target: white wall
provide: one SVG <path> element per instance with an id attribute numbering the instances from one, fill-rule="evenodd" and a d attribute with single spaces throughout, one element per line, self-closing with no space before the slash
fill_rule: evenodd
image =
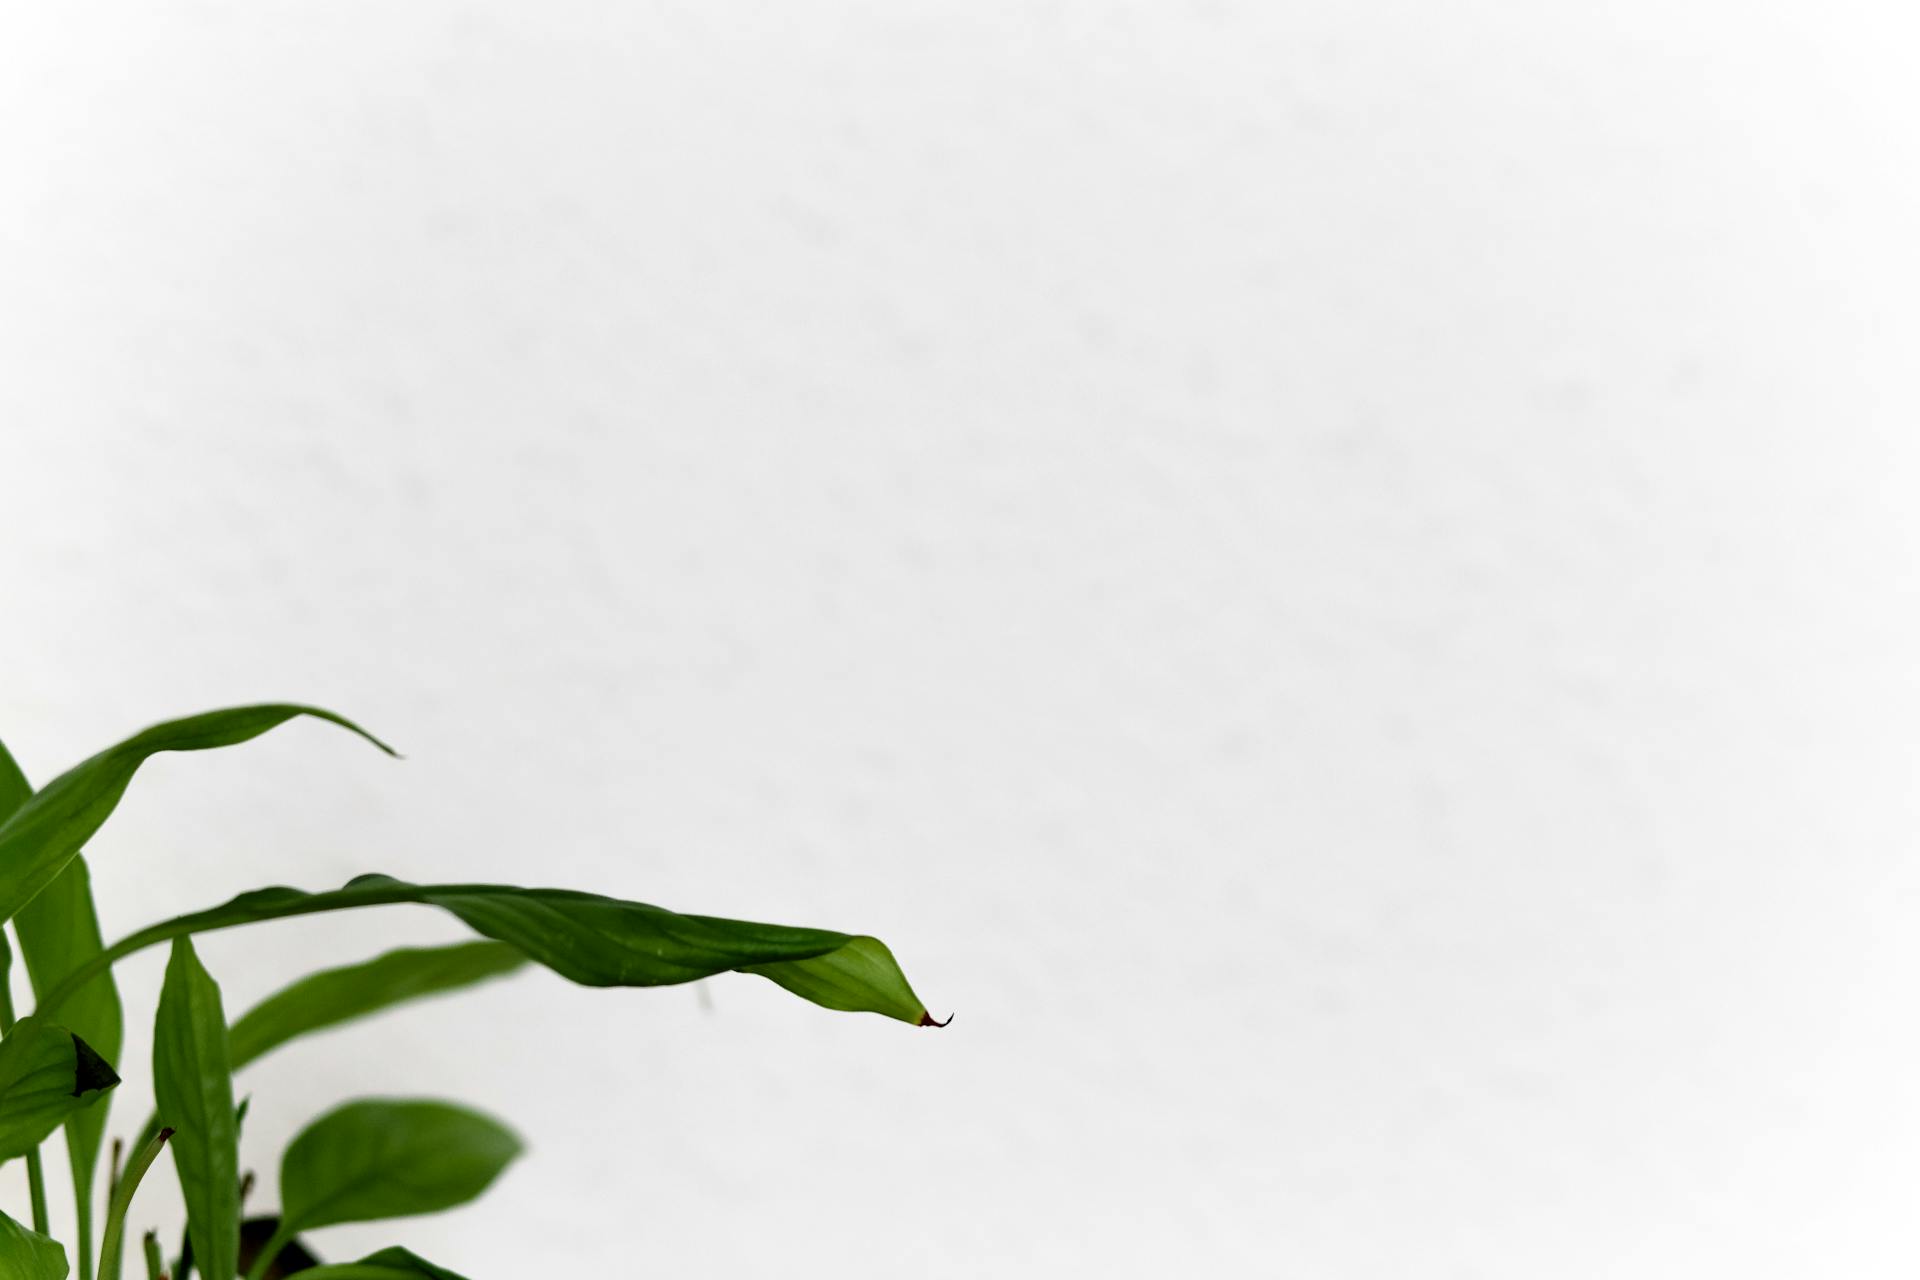
<path id="1" fill-rule="evenodd" d="M 533 1149 L 487 1201 L 458 1215 L 318 1236 L 331 1256 L 398 1240 L 474 1276 L 1481 1277 L 1909 1276 L 1920 1263 L 1915 806 L 1919 126 L 1910 23 L 1895 5 L 681 3 L 20 3 L 0 14 L 0 731 L 37 781 L 152 719 L 239 701 L 296 697 L 343 709 L 401 744 L 400 765 L 317 726 L 149 768 L 94 849 L 109 934 L 264 883 L 333 884 L 356 872 L 570 884 L 698 911 L 879 932 L 953 1029 L 939 1034 L 815 1010 L 747 977 L 658 992 L 584 992 L 542 974 L 306 1044 L 249 1073 L 248 1161 L 264 1171 L 306 1117 L 354 1092 L 448 1093 L 509 1116 Z M 238 1007 L 313 965 L 458 930 L 400 910 L 220 935 L 203 952 Z M 143 1109 L 147 1029 L 135 1021 L 118 1129 Z M 144 1011 L 162 962 L 151 953 L 121 975 Z"/>

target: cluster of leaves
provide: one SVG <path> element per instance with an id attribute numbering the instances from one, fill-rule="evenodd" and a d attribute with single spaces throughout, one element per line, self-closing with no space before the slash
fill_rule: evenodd
<path id="1" fill-rule="evenodd" d="M 299 716 L 328 721 L 392 751 L 347 719 L 316 708 L 279 703 L 230 709 L 159 724 L 80 763 L 35 793 L 0 744 L 0 924 L 9 923 L 36 1002 L 32 1014 L 15 1020 L 8 981 L 14 952 L 0 928 L 0 1162 L 24 1161 L 33 1205 L 32 1228 L 0 1215 L 0 1280 L 63 1280 L 71 1274 L 66 1249 L 50 1236 L 39 1148 L 59 1128 L 65 1134 L 74 1194 L 78 1280 L 120 1280 L 129 1207 L 141 1180 L 163 1148 L 170 1148 L 187 1211 L 186 1240 L 170 1265 L 150 1232 L 142 1250 L 149 1280 L 185 1280 L 195 1269 L 209 1280 L 268 1280 L 295 1273 L 309 1280 L 461 1280 L 402 1248 L 389 1248 L 352 1263 L 321 1265 L 301 1236 L 323 1227 L 429 1213 L 461 1204 L 480 1194 L 522 1150 L 517 1137 L 498 1121 L 453 1103 L 422 1098 L 350 1101 L 313 1121 L 283 1153 L 277 1215 L 243 1221 L 238 1138 L 246 1107 L 235 1103 L 233 1073 L 299 1037 L 429 995 L 463 988 L 534 963 L 583 985 L 617 987 L 678 984 L 729 971 L 757 974 L 829 1010 L 875 1012 L 916 1026 L 935 1025 L 883 943 L 871 937 L 681 914 L 645 904 L 572 891 L 479 884 L 417 885 L 371 874 L 324 893 L 270 887 L 138 931 L 109 946 L 101 938 L 83 848 L 112 812 L 142 763 L 155 754 L 241 744 Z M 483 938 L 446 947 L 398 950 L 303 978 L 229 1023 L 218 984 L 198 959 L 192 940 L 197 934 L 284 917 L 395 903 L 437 906 Z M 94 1266 L 96 1181 L 122 1040 L 123 1012 L 111 967 L 122 958 L 162 942 L 172 949 L 155 1015 L 152 1069 L 156 1107 L 121 1168 L 117 1143 Z"/>

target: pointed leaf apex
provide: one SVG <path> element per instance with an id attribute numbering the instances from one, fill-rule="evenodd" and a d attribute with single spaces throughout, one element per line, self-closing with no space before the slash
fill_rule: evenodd
<path id="1" fill-rule="evenodd" d="M 923 1010 L 918 1026 L 925 1027 L 944 1028 L 952 1022 L 954 1015 L 950 1013 L 948 1018 L 943 1021 L 934 1019 L 930 1013 Z"/>

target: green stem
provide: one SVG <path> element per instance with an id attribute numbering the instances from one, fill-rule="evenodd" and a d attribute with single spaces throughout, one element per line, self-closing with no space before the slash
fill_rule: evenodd
<path id="1" fill-rule="evenodd" d="M 265 1246 L 256 1256 L 252 1266 L 247 1274 L 247 1280 L 263 1280 L 273 1261 L 287 1244 L 293 1239 L 295 1232 L 289 1229 L 284 1219 L 276 1224 L 275 1230 Z"/>
<path id="2" fill-rule="evenodd" d="M 119 1280 L 125 1217 L 133 1195 L 148 1168 L 173 1132 L 171 1128 L 163 1128 L 137 1152 L 113 1187 L 108 1207 L 97 1280 Z"/>
<path id="3" fill-rule="evenodd" d="M 158 1242 L 157 1232 L 149 1230 L 143 1237 L 143 1247 L 148 1273 L 148 1280 L 163 1280 L 164 1266 Z"/>
<path id="4" fill-rule="evenodd" d="M 74 1274 L 83 1278 L 90 1273 L 92 1266 L 92 1206 L 88 1189 L 82 1187 L 80 1178 L 76 1175 L 74 1181 L 76 1220 L 77 1267 Z"/>
<path id="5" fill-rule="evenodd" d="M 44 1173 L 39 1149 L 35 1147 L 26 1157 L 32 1215 L 34 1230 L 43 1235 L 50 1234 L 48 1209 Z"/>

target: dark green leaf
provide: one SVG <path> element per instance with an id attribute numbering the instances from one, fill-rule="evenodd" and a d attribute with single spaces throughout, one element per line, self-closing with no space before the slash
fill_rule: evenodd
<path id="1" fill-rule="evenodd" d="M 524 954 L 504 943 L 486 941 L 431 948 L 399 948 L 362 963 L 319 972 L 301 980 L 262 1001 L 232 1024 L 230 1039 L 231 1064 L 235 1071 L 298 1036 L 350 1021 L 399 1004 L 468 986 L 512 971 L 526 963 Z"/>
<path id="2" fill-rule="evenodd" d="M 395 1247 L 382 1250 L 355 1263 L 325 1265 L 300 1272 L 301 1280 L 466 1280 L 455 1272 L 434 1265 L 405 1249 Z"/>
<path id="3" fill-rule="evenodd" d="M 341 890 L 312 894 L 286 887 L 245 893 L 221 906 L 156 925 L 114 946 L 118 957 L 169 937 L 318 912 L 394 903 L 421 903 L 447 909 L 481 934 L 509 944 L 574 982 L 592 986 L 653 986 L 687 982 L 729 970 L 754 972 L 828 1008 L 879 1013 L 918 1026 L 932 1021 L 883 944 L 875 939 L 829 931 L 679 914 L 655 906 L 567 890 L 485 885 L 414 886 L 379 875 L 359 876 Z"/>
<path id="4" fill-rule="evenodd" d="M 501 1124 L 475 1111 L 439 1101 L 370 1099 L 348 1103 L 321 1117 L 296 1137 L 286 1150 L 281 1167 L 282 1230 L 290 1234 L 333 1224 L 426 1214 L 457 1206 L 479 1195 L 522 1150 L 518 1139 Z"/>
<path id="5" fill-rule="evenodd" d="M 157 1111 L 161 1124 L 173 1128 L 172 1151 L 187 1213 L 189 1234 L 202 1272 L 209 1277 L 230 1277 L 237 1273 L 240 1213 L 236 1115 L 227 1051 L 227 1026 L 218 986 L 199 962 L 189 939 L 176 938 L 163 984 L 155 1023 L 153 1063 Z"/>
<path id="6" fill-rule="evenodd" d="M 71 1114 L 97 1101 L 103 1093 L 120 1083 L 112 1068 L 81 1040 L 62 1027 L 32 1016 L 18 1022 L 0 1043 L 0 1163 L 31 1151 Z"/>
<path id="7" fill-rule="evenodd" d="M 0 1214 L 0 1280 L 65 1280 L 69 1273 L 69 1264 L 63 1248 L 57 1242 L 22 1225 L 4 1214 Z"/>
<path id="8" fill-rule="evenodd" d="M 320 709 L 288 704 L 271 704 L 216 711 L 156 725 L 92 757 L 59 776 L 17 808 L 0 827 L 0 922 L 10 919 L 52 881 L 111 814 L 140 765 L 154 754 L 169 751 L 195 751 L 244 743 L 295 717 L 309 716 L 335 723 L 390 751 L 382 742 L 342 717 Z"/>
<path id="9" fill-rule="evenodd" d="M 77 856 L 14 919 L 22 955 L 36 998 L 42 997 L 63 978 L 102 953 L 103 944 L 91 893 L 89 871 L 84 856 Z M 63 1003 L 61 1022 L 111 1062 L 119 1059 L 123 1037 L 122 1008 L 110 969 L 101 969 Z M 71 1115 L 64 1127 L 77 1203 L 91 1206 L 94 1175 L 112 1100 L 104 1097 L 99 1103 Z M 91 1213 L 86 1213 L 81 1229 L 91 1230 Z"/>

